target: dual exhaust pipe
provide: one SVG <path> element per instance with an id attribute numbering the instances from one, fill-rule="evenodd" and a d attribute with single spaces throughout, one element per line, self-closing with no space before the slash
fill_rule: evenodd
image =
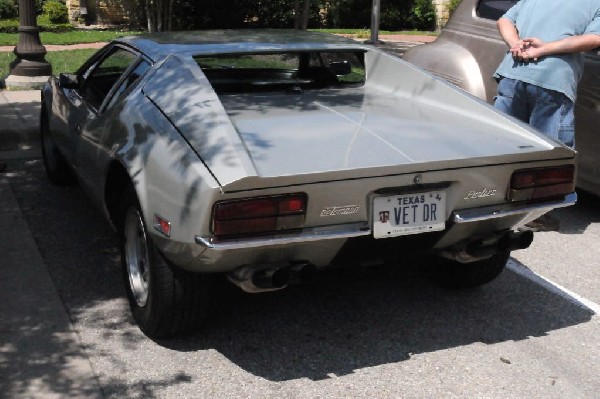
<path id="1" fill-rule="evenodd" d="M 243 290 L 249 293 L 254 293 L 274 291 L 286 288 L 290 284 L 300 283 L 310 279 L 316 272 L 315 266 L 303 261 L 282 264 L 250 265 L 239 267 L 228 274 L 228 279 Z M 529 231 L 514 232 L 510 231 L 501 236 L 495 236 L 489 239 L 472 241 L 450 250 L 444 251 L 440 254 L 447 258 L 466 263 L 488 258 L 498 253 L 528 248 L 533 240 L 533 232 Z"/>
<path id="2" fill-rule="evenodd" d="M 286 288 L 288 285 L 302 282 L 310 279 L 316 271 L 315 267 L 307 262 L 295 262 L 290 264 L 256 265 L 243 266 L 233 271 L 228 274 L 228 279 L 243 290 L 250 293 L 255 293 L 273 291 Z"/>
<path id="3" fill-rule="evenodd" d="M 498 253 L 528 248 L 531 244 L 533 240 L 533 231 L 510 231 L 499 237 L 497 236 L 487 240 L 481 240 L 471 241 L 457 248 L 443 252 L 441 256 L 464 263 L 467 263 L 483 259 L 488 258 Z"/>

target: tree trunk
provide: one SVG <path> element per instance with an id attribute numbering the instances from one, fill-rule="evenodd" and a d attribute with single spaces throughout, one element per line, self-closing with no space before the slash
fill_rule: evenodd
<path id="1" fill-rule="evenodd" d="M 295 24 L 294 28 L 297 30 L 307 30 L 308 22 L 310 11 L 311 0 L 295 0 L 294 7 Z"/>
<path id="2" fill-rule="evenodd" d="M 301 30 L 301 0 L 295 0 L 294 5 L 294 23 L 295 21 L 294 28 L 296 30 Z"/>
<path id="3" fill-rule="evenodd" d="M 302 16 L 302 25 L 301 27 L 303 31 L 306 31 L 308 27 L 308 23 L 310 12 L 310 8 L 311 0 L 304 0 Z"/>
<path id="4" fill-rule="evenodd" d="M 156 0 L 156 5 L 157 25 L 157 31 L 162 32 L 163 30 L 163 14 L 164 16 L 163 1 L 161 0 Z"/>
<path id="5" fill-rule="evenodd" d="M 168 13 L 167 19 L 168 23 L 167 29 L 168 31 L 172 31 L 173 10 L 174 1 L 175 0 L 169 0 Z"/>
<path id="6" fill-rule="evenodd" d="M 147 21 L 147 26 L 148 32 L 154 32 L 154 27 L 152 15 L 152 3 L 151 5 L 152 0 L 145 0 L 144 4 L 145 4 L 146 17 Z"/>

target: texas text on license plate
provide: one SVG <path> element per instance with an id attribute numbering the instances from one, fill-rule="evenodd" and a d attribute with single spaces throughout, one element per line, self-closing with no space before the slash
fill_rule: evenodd
<path id="1" fill-rule="evenodd" d="M 445 227 L 446 193 L 443 191 L 432 191 L 427 192 L 379 197 L 374 198 L 373 232 L 374 238 L 381 238 L 443 230 Z"/>

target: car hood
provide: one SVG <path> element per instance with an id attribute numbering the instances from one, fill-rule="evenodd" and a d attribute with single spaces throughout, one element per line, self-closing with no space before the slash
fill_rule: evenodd
<path id="1" fill-rule="evenodd" d="M 554 148 L 548 142 L 525 131 L 520 131 L 516 124 L 510 129 L 464 112 L 459 114 L 432 104 L 425 104 L 405 98 L 399 98 L 377 90 L 361 88 L 312 92 L 298 94 L 225 96 L 221 100 L 260 176 L 293 175 L 414 164 L 430 164 L 442 161 L 461 161 L 462 166 L 469 166 L 478 159 L 507 156 L 535 151 L 546 151 Z M 503 162 L 499 159 L 492 162 Z"/>
<path id="2" fill-rule="evenodd" d="M 402 81 L 387 80 L 386 62 L 372 62 L 373 77 L 362 87 L 308 91 L 297 93 L 252 93 L 217 95 L 195 63 L 174 57 L 166 61 L 144 92 L 178 130 L 225 190 L 239 190 L 334 180 L 391 175 L 424 171 L 574 157 L 574 152 L 544 137 L 526 125 L 506 116 L 479 100 L 423 73 L 406 63 L 399 65 L 395 61 L 391 66 L 405 68 Z"/>

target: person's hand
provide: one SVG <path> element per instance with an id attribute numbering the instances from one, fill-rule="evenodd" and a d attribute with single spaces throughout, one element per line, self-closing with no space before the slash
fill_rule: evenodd
<path id="1" fill-rule="evenodd" d="M 522 40 L 523 48 L 519 55 L 520 58 L 523 62 L 536 61 L 541 57 L 545 55 L 545 49 L 546 43 L 540 39 L 536 38 L 526 38 Z"/>
<path id="2" fill-rule="evenodd" d="M 517 42 L 513 43 L 510 47 L 509 51 L 512 55 L 515 60 L 521 61 L 522 53 L 525 49 L 525 44 L 523 40 L 518 40 Z"/>

